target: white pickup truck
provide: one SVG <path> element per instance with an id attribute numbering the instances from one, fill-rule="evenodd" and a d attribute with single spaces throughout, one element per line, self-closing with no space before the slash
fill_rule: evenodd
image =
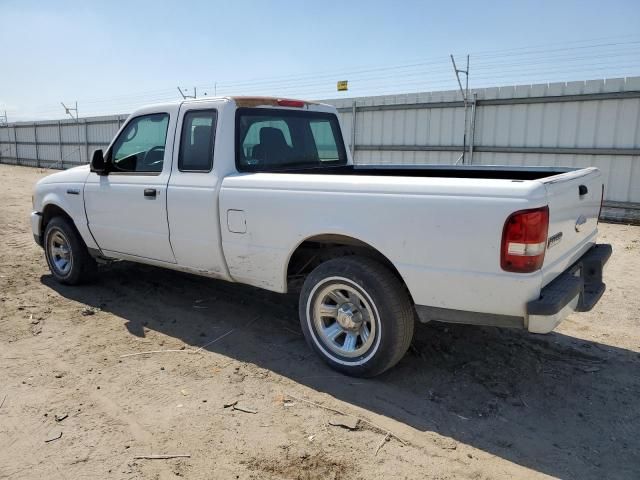
<path id="1" fill-rule="evenodd" d="M 332 367 L 350 375 L 372 376 L 389 369 L 403 357 L 411 342 L 416 319 L 522 328 L 534 333 L 550 333 L 570 312 L 590 310 L 603 294 L 602 269 L 611 254 L 611 245 L 596 244 L 597 226 L 604 190 L 602 175 L 597 168 L 465 166 L 423 166 L 397 167 L 353 166 L 334 107 L 306 101 L 260 97 L 224 97 L 148 106 L 131 114 L 105 152 L 95 151 L 90 165 L 55 173 L 36 183 L 31 220 L 35 241 L 43 247 L 52 275 L 61 283 L 76 284 L 90 278 L 101 261 L 128 260 L 259 287 L 277 292 L 299 289 L 299 316 L 307 343 Z"/>

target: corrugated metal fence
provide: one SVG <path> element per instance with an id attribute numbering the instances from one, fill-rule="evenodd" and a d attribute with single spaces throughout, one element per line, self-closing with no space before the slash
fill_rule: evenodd
<path id="1" fill-rule="evenodd" d="M 126 120 L 127 115 L 108 116 L 85 118 L 81 118 L 77 121 L 70 119 L 54 121 L 22 122 L 14 123 L 0 128 L 0 163 L 14 164 L 38 167 L 57 168 L 63 169 L 86 163 L 90 160 L 92 151 L 99 148 L 105 148 L 109 144 L 121 125 Z"/>
<path id="2" fill-rule="evenodd" d="M 464 163 L 516 165 L 598 166 L 606 177 L 606 199 L 609 206 L 627 208 L 626 214 L 637 212 L 640 205 L 640 76 L 623 79 L 614 79 L 481 89 L 475 90 L 468 109 L 467 145 Z M 464 105 L 459 91 L 435 92 L 327 100 L 323 101 L 338 106 L 346 140 L 359 164 L 444 164 L 461 163 L 464 126 Z M 0 162 L 63 168 L 87 162 L 93 149 L 106 147 L 127 115 L 82 119 L 12 124 L 0 129 Z"/>
<path id="3" fill-rule="evenodd" d="M 640 77 L 633 78 L 482 89 L 476 90 L 475 123 L 471 107 L 469 113 L 469 127 L 465 163 L 515 165 L 598 166 L 607 177 L 607 201 L 640 203 Z M 459 92 L 447 91 L 364 98 L 332 100 L 328 102 L 338 107 L 346 138 L 355 145 L 355 157 L 358 163 L 389 164 L 452 164 L 459 160 L 462 149 L 464 125 L 464 106 Z"/>

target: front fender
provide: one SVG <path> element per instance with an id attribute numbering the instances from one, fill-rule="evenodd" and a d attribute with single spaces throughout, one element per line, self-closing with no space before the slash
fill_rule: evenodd
<path id="1" fill-rule="evenodd" d="M 38 187 L 38 191 L 35 197 L 35 207 L 44 217 L 48 207 L 54 206 L 62 210 L 70 217 L 85 243 L 88 248 L 99 249 L 88 228 L 88 224 L 84 204 L 83 183 L 75 183 L 73 184 L 45 184 Z"/>

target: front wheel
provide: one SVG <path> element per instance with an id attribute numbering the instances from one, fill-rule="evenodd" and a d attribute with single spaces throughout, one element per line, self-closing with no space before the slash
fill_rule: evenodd
<path id="1" fill-rule="evenodd" d="M 375 376 L 394 366 L 405 354 L 412 339 L 414 327 L 414 313 L 410 297 L 400 280 L 386 267 L 373 259 L 357 256 L 348 256 L 328 260 L 313 270 L 305 280 L 300 296 L 299 311 L 302 329 L 308 344 L 333 368 L 348 375 L 366 377 Z"/>
<path id="2" fill-rule="evenodd" d="M 44 247 L 46 259 L 50 270 L 53 276 L 59 283 L 71 285 L 82 283 L 93 278 L 97 268 L 95 260 L 91 257 L 83 240 L 71 222 L 64 217 L 53 217 L 46 226 L 44 237 Z"/>

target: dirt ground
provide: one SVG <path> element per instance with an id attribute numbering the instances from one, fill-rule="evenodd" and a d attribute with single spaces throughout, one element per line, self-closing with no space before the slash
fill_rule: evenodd
<path id="1" fill-rule="evenodd" d="M 419 325 L 412 348 L 398 366 L 375 380 L 347 378 L 325 367 L 306 346 L 299 329 L 295 299 L 250 288 L 123 262 L 105 268 L 95 284 L 79 287 L 61 287 L 50 277 L 41 249 L 33 243 L 28 220 L 32 184 L 47 172 L 0 164 L 0 478 L 23 479 L 173 479 L 360 479 L 383 478 L 431 479 L 572 478 L 640 478 L 640 227 L 602 224 L 600 239 L 615 246 L 605 274 L 609 290 L 591 313 L 570 316 L 553 335 L 535 336 L 521 331 L 438 324 Z M 353 431 L 333 424 L 339 412 L 361 419 Z M 171 459 L 135 459 L 152 454 L 183 454 L 191 457 Z M 160 349 L 168 352 L 129 356 L 124 355 Z"/>

